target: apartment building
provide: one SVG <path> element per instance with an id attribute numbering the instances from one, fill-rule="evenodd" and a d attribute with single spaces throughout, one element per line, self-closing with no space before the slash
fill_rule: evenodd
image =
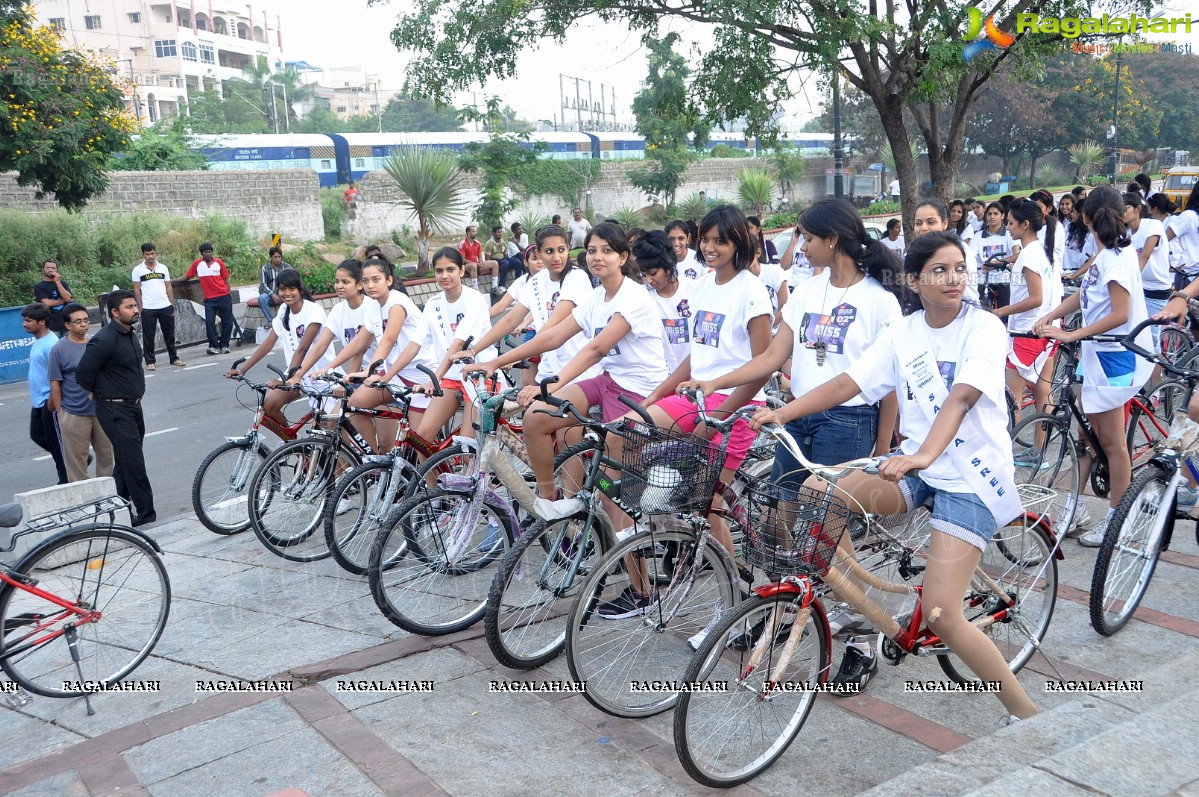
<path id="1" fill-rule="evenodd" d="M 280 18 L 259 5 L 218 0 L 193 0 L 162 2 L 139 0 L 36 0 L 34 7 L 38 20 L 57 29 L 72 48 L 95 51 L 115 61 L 118 72 L 133 85 L 126 102 L 143 125 L 177 114 L 190 93 L 201 91 L 206 85 L 217 87 L 226 79 L 241 77 L 243 68 L 258 60 L 267 64 L 273 72 L 283 68 L 283 41 Z"/>
<path id="2" fill-rule="evenodd" d="M 377 116 L 399 90 L 382 88 L 382 76 L 367 72 L 363 66 L 334 67 L 322 69 L 289 63 L 289 67 L 298 68 L 302 82 L 313 85 L 314 97 L 296 106 L 301 116 L 316 107 L 326 108 L 343 120 L 358 116 Z"/>

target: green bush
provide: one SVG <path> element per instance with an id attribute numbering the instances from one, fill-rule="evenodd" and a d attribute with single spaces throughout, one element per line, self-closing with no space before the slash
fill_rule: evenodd
<path id="1" fill-rule="evenodd" d="M 898 214 L 902 212 L 902 207 L 900 203 L 888 201 L 870 203 L 863 212 L 864 215 Z"/>
<path id="2" fill-rule="evenodd" d="M 714 158 L 747 158 L 752 156 L 749 151 L 733 147 L 727 144 L 721 143 L 711 147 L 711 156 Z"/>
<path id="3" fill-rule="evenodd" d="M 331 241 L 341 240 L 342 226 L 346 218 L 346 205 L 342 192 L 337 187 L 326 187 L 320 189 L 321 208 L 325 239 Z"/>
<path id="4" fill-rule="evenodd" d="M 788 213 L 776 213 L 763 218 L 763 229 L 775 229 L 791 227 L 795 225 L 798 217 L 798 213 L 790 212 Z"/>
<path id="5" fill-rule="evenodd" d="M 1092 175 L 1086 179 L 1086 184 L 1091 187 L 1096 187 L 1102 185 L 1109 185 L 1109 181 L 1106 175 Z"/>

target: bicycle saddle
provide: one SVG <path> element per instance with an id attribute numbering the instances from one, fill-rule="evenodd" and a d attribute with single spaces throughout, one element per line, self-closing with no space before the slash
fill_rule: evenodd
<path id="1" fill-rule="evenodd" d="M 12 503 L 0 504 L 0 528 L 13 528 L 19 525 L 22 519 L 23 515 L 22 507 L 19 503 L 13 502 Z"/>

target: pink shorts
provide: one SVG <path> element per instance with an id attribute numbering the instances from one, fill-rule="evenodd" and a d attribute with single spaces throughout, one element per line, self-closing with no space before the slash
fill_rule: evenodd
<path id="1" fill-rule="evenodd" d="M 574 385 L 583 391 L 589 406 L 600 406 L 602 411 L 602 422 L 607 423 L 629 414 L 630 408 L 619 400 L 621 395 L 626 395 L 635 402 L 641 403 L 645 397 L 622 388 L 604 371 L 599 376 L 577 382 Z"/>
<path id="2" fill-rule="evenodd" d="M 698 424 L 698 412 L 696 406 L 690 400 L 677 395 L 672 395 L 658 401 L 655 406 L 661 407 L 674 422 L 676 428 L 687 433 L 692 432 Z M 726 455 L 725 468 L 736 470 L 744 459 L 756 436 L 745 419 L 741 419 L 732 428 Z M 727 396 L 718 394 L 705 397 L 705 409 L 710 412 L 726 400 Z M 713 443 L 720 444 L 722 435 L 717 433 L 712 439 Z M 761 401 L 749 401 L 746 406 L 763 406 Z"/>

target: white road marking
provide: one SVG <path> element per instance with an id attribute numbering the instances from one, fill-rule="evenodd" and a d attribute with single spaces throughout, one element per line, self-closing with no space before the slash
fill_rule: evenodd
<path id="1" fill-rule="evenodd" d="M 151 432 L 146 433 L 144 437 L 148 437 L 163 434 L 179 430 L 178 427 L 169 427 L 169 428 L 158 430 Z"/>
<path id="2" fill-rule="evenodd" d="M 43 461 L 51 459 L 51 455 L 47 454 L 48 455 L 38 456 L 40 457 L 35 457 L 33 461 Z"/>
<path id="3" fill-rule="evenodd" d="M 192 371 L 204 368 L 217 366 L 220 363 L 213 362 L 209 362 L 196 365 L 190 365 L 185 368 L 177 369 L 182 370 Z"/>

